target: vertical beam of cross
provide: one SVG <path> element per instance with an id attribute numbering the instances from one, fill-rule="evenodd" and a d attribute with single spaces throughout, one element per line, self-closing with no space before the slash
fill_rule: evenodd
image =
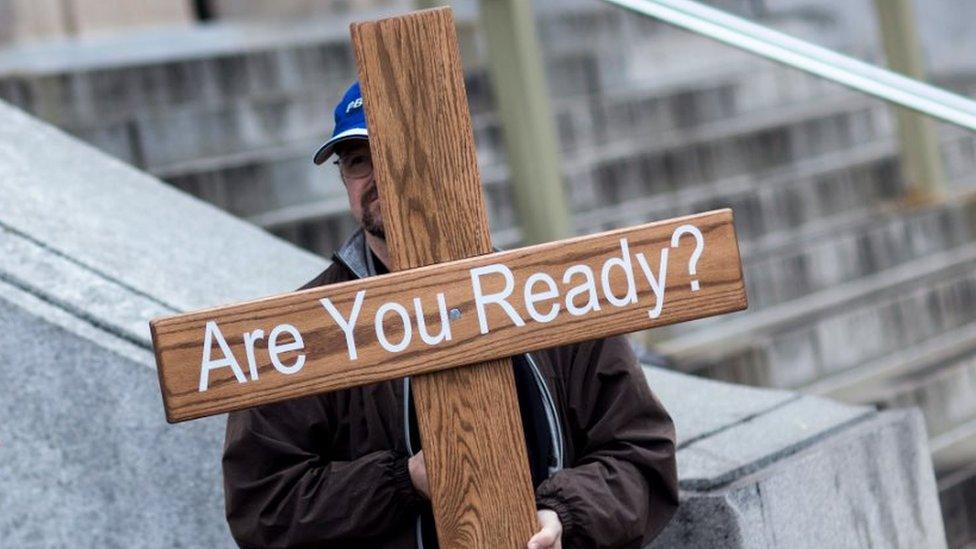
<path id="1" fill-rule="evenodd" d="M 453 19 L 448 7 L 352 26 L 352 35 L 368 122 L 374 166 L 381 201 L 392 270 L 402 270 L 491 252 L 491 244 Z M 534 498 L 510 359 L 502 359 L 413 378 L 415 397 L 439 541 L 442 547 L 522 547 L 537 528 Z M 475 314 L 470 308 L 460 314 Z"/>

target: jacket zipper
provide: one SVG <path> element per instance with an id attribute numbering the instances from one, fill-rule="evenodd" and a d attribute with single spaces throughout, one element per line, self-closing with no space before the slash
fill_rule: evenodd
<path id="1" fill-rule="evenodd" d="M 549 472 L 550 476 L 564 467 L 563 454 L 563 437 L 554 401 L 542 375 L 535 361 L 530 353 L 525 354 L 528 361 L 535 380 L 540 390 L 543 395 L 547 419 L 550 425 L 551 442 L 556 459 L 556 464 L 549 466 Z"/>
<path id="2" fill-rule="evenodd" d="M 415 455 L 411 441 L 409 408 L 410 396 L 410 378 L 408 376 L 403 378 L 403 407 L 404 425 L 405 441 L 407 452 L 411 457 Z M 418 548 L 422 549 L 424 548 L 422 532 L 422 517 L 419 513 L 416 519 L 415 536 Z"/>
<path id="3" fill-rule="evenodd" d="M 551 442 L 556 458 L 556 464 L 549 466 L 549 476 L 564 468 L 563 453 L 563 436 L 553 398 L 537 365 L 531 354 L 525 353 L 537 386 L 544 397 L 544 406 L 548 423 L 550 427 Z M 410 379 L 407 375 L 403 380 L 403 403 L 405 443 L 408 453 L 411 457 L 415 454 L 412 447 L 411 439 L 409 409 L 410 395 Z M 375 275 L 376 273 L 371 254 L 364 238 L 363 245 L 368 275 Z M 419 549 L 424 549 L 422 530 L 422 517 L 418 514 L 415 531 L 417 544 Z M 334 258 L 341 261 L 354 273 L 358 275 L 338 254 L 334 254 Z"/>

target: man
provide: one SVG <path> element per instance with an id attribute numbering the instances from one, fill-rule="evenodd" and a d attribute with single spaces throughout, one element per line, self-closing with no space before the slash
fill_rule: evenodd
<path id="1" fill-rule="evenodd" d="M 244 547 L 437 547 L 436 536 L 428 495 L 426 471 L 410 389 L 409 377 L 235 412 L 229 414 L 223 462 L 227 519 L 236 541 Z M 531 549 L 588 547 L 640 547 L 652 539 L 671 518 L 678 504 L 673 423 L 651 392 L 625 338 L 615 337 L 513 357 L 513 367 L 541 528 L 526 544 Z M 335 109 L 335 128 L 331 138 L 315 153 L 314 162 L 322 165 L 333 153 L 348 194 L 351 213 L 361 228 L 333 255 L 334 263 L 304 288 L 386 273 L 388 253 L 358 82 L 350 88 Z"/>

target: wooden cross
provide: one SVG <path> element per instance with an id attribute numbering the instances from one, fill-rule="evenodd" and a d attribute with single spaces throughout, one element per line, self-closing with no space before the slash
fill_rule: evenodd
<path id="1" fill-rule="evenodd" d="M 155 320 L 151 328 L 167 419 L 176 422 L 317 393 L 411 375 L 439 542 L 442 547 L 524 547 L 538 526 L 510 355 L 744 309 L 746 298 L 731 211 L 727 209 L 499 253 L 492 250 L 451 10 L 442 8 L 351 26 L 391 262 L 391 274 Z"/>

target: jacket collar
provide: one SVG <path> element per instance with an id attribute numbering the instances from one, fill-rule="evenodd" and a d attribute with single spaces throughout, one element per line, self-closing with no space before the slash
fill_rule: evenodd
<path id="1" fill-rule="evenodd" d="M 358 278 L 365 278 L 369 276 L 373 276 L 377 274 L 374 264 L 373 255 L 369 249 L 363 229 L 359 227 L 346 241 L 340 248 L 333 253 L 333 258 L 344 264 Z M 498 247 L 493 247 L 494 252 L 500 251 Z"/>
<path id="2" fill-rule="evenodd" d="M 333 254 L 333 258 L 346 266 L 358 278 L 364 278 L 375 275 L 376 271 L 373 264 L 372 255 L 368 250 L 368 246 L 363 229 L 360 228 L 337 250 Z"/>

